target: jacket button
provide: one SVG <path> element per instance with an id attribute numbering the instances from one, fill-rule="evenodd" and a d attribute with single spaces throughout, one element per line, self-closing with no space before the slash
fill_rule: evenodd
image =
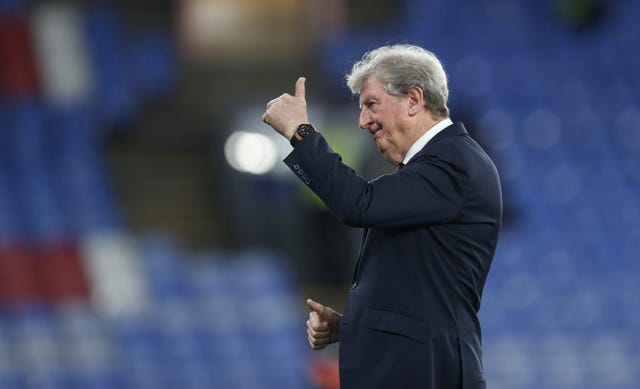
<path id="1" fill-rule="evenodd" d="M 353 283 L 351 287 L 351 290 L 353 290 L 358 286 L 358 282 L 356 281 L 354 282 Z"/>

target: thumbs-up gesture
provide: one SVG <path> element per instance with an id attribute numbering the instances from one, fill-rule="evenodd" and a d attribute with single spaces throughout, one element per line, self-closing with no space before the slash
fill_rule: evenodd
<path id="1" fill-rule="evenodd" d="M 312 349 L 317 350 L 325 348 L 329 344 L 339 341 L 339 329 L 342 316 L 332 309 L 316 302 L 308 298 L 306 303 L 310 310 L 308 322 L 306 322 L 307 326 L 308 341 Z"/>
<path id="2" fill-rule="evenodd" d="M 295 88 L 295 93 L 293 96 L 287 93 L 283 94 L 279 97 L 270 101 L 267 105 L 265 113 L 263 115 L 262 120 L 284 136 L 288 141 L 292 138 L 299 125 L 304 123 L 308 123 L 307 107 L 305 95 L 305 83 L 306 79 L 301 77 L 296 81 Z"/>

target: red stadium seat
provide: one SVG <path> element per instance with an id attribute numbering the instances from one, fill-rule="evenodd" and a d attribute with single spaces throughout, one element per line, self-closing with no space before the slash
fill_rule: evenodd
<path id="1" fill-rule="evenodd" d="M 17 306 L 37 302 L 41 300 L 41 293 L 36 276 L 34 254 L 32 250 L 25 246 L 20 244 L 13 244 L 8 247 L 0 249 L 0 307 Z"/>
<path id="2" fill-rule="evenodd" d="M 37 264 L 36 268 L 44 299 L 48 302 L 55 304 L 61 303 L 67 301 L 73 301 L 80 300 L 84 301 L 89 299 L 90 289 L 85 274 L 83 264 L 75 244 L 68 242 L 56 242 L 40 248 L 36 260 Z"/>
<path id="3" fill-rule="evenodd" d="M 32 97 L 38 93 L 38 74 L 32 50 L 31 39 L 26 14 L 3 12 L 0 15 L 0 96 L 13 98 Z"/>

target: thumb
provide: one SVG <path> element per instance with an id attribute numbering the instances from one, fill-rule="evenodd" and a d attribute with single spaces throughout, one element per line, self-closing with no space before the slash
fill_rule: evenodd
<path id="1" fill-rule="evenodd" d="M 299 77 L 295 85 L 295 97 L 299 97 L 300 98 L 305 99 L 305 84 L 306 78 L 304 77 Z"/>
<path id="2" fill-rule="evenodd" d="M 307 299 L 306 303 L 307 303 L 308 308 L 312 311 L 318 313 L 322 320 L 328 317 L 328 309 L 324 306 L 322 304 L 318 303 L 311 299 Z"/>

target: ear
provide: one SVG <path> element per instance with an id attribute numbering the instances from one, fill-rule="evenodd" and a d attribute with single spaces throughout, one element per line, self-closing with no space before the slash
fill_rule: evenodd
<path id="1" fill-rule="evenodd" d="M 409 116 L 414 116 L 423 109 L 425 105 L 424 94 L 423 90 L 417 86 L 412 86 L 407 93 L 408 101 Z"/>

